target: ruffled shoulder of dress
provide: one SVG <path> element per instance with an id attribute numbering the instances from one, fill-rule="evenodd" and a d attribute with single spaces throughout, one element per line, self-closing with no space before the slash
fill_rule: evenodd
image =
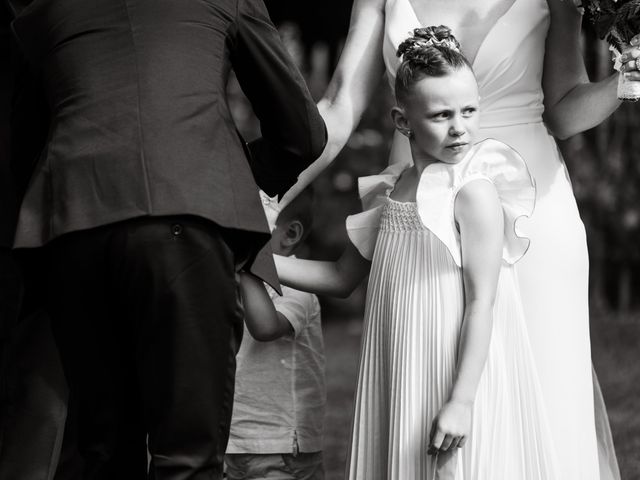
<path id="1" fill-rule="evenodd" d="M 346 224 L 347 233 L 350 240 L 364 258 L 372 260 L 381 220 L 382 209 L 402 172 L 408 167 L 404 164 L 395 164 L 388 167 L 380 174 L 358 178 L 359 194 L 363 208 L 363 212 L 346 217 Z"/>
<path id="2" fill-rule="evenodd" d="M 517 228 L 518 218 L 531 216 L 535 206 L 536 191 L 534 181 L 523 158 L 512 147 L 493 139 L 487 139 L 475 145 L 461 162 L 454 164 L 439 163 L 430 165 L 424 170 L 419 183 L 417 194 L 418 211 L 423 224 L 446 245 L 457 265 L 461 267 L 460 236 L 455 222 L 454 211 L 455 200 L 458 193 L 465 185 L 474 180 L 489 180 L 496 188 L 504 213 L 504 237 L 503 260 L 510 264 L 517 262 L 527 252 L 530 242 Z"/>

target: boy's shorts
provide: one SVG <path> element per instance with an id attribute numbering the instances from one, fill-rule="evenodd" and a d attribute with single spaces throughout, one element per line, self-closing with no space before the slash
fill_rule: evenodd
<path id="1" fill-rule="evenodd" d="M 283 480 L 324 480 L 323 457 L 322 452 L 313 452 L 309 453 L 300 453 L 296 456 L 289 454 L 225 454 L 226 476 L 227 480 L 250 480 L 254 479 Z"/>

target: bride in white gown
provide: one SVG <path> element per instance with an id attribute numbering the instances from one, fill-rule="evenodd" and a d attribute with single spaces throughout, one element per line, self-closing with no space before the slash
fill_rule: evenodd
<path id="1" fill-rule="evenodd" d="M 570 0 L 355 0 L 349 33 L 340 61 L 326 95 L 319 105 L 329 131 L 329 142 L 322 157 L 301 177 L 300 186 L 309 182 L 336 157 L 357 124 L 377 85 L 384 70 L 392 83 L 398 63 L 395 53 L 400 42 L 416 27 L 441 24 L 449 26 L 460 41 L 463 51 L 472 62 L 479 83 L 481 99 L 481 138 L 495 138 L 515 148 L 526 161 L 537 184 L 538 195 L 534 214 L 530 220 L 521 224 L 524 234 L 531 239 L 531 249 L 517 267 L 530 339 L 542 388 L 562 478 L 566 480 L 618 480 L 619 474 L 602 399 L 597 393 L 595 405 L 590 352 L 588 299 L 588 258 L 585 233 L 573 194 L 568 174 L 553 137 L 566 138 L 599 124 L 618 107 L 615 75 L 599 83 L 589 83 L 579 48 L 580 16 Z M 411 161 L 408 142 L 402 135 L 395 135 L 390 163 Z M 285 205 L 292 192 L 280 202 Z"/>

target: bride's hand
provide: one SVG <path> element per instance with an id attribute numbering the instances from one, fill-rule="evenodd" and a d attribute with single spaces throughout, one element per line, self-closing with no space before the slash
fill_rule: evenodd
<path id="1" fill-rule="evenodd" d="M 622 64 L 620 71 L 625 73 L 627 78 L 633 80 L 640 81 L 640 34 L 631 39 L 629 48 L 625 49 L 619 59 Z"/>
<path id="2" fill-rule="evenodd" d="M 581 15 L 584 15 L 585 11 L 585 9 L 583 5 L 583 0 L 573 0 L 572 4 L 573 3 L 575 7 Z"/>
<path id="3" fill-rule="evenodd" d="M 432 455 L 437 453 L 446 451 L 450 449 L 463 447 L 470 432 L 471 428 L 472 404 L 454 401 L 449 401 L 443 406 L 433 422 L 430 434 L 430 443 L 428 453 Z"/>

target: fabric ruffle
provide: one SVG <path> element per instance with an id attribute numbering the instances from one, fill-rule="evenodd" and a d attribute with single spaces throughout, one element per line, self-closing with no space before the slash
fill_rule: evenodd
<path id="1" fill-rule="evenodd" d="M 530 241 L 521 234 L 516 225 L 519 218 L 524 216 L 530 217 L 534 210 L 536 193 L 534 181 L 523 158 L 512 148 L 503 143 L 493 139 L 487 139 L 475 145 L 466 157 L 457 164 L 436 163 L 428 166 L 422 174 L 417 191 L 418 212 L 422 221 L 447 247 L 457 265 L 461 266 L 460 236 L 455 224 L 454 205 L 457 194 L 463 186 L 474 180 L 485 179 L 493 183 L 497 191 L 504 213 L 504 233 L 503 260 L 510 264 L 517 262 L 528 250 Z"/>
<path id="2" fill-rule="evenodd" d="M 483 179 L 490 181 L 496 189 L 504 211 L 504 235 L 503 260 L 510 264 L 517 262 L 528 250 L 530 242 L 517 228 L 517 222 L 520 217 L 530 217 L 534 210 L 536 193 L 534 181 L 522 157 L 512 148 L 494 139 L 487 139 L 475 145 L 461 162 L 454 164 L 436 163 L 428 166 L 423 172 L 418 186 L 416 198 L 418 211 L 423 224 L 446 245 L 457 266 L 461 266 L 461 249 L 459 233 L 455 224 L 454 205 L 457 194 L 464 185 L 474 180 Z M 364 211 L 346 218 L 348 237 L 364 258 L 372 259 L 379 229 L 382 208 L 400 175 L 407 166 L 397 164 L 389 167 L 380 174 L 361 178 L 358 183 Z"/>
<path id="3" fill-rule="evenodd" d="M 350 240 L 364 258 L 372 260 L 380 224 L 382 209 L 402 172 L 408 167 L 403 164 L 395 164 L 388 167 L 380 174 L 358 178 L 359 195 L 363 206 L 363 212 L 349 216 L 346 220 L 346 229 Z"/>

